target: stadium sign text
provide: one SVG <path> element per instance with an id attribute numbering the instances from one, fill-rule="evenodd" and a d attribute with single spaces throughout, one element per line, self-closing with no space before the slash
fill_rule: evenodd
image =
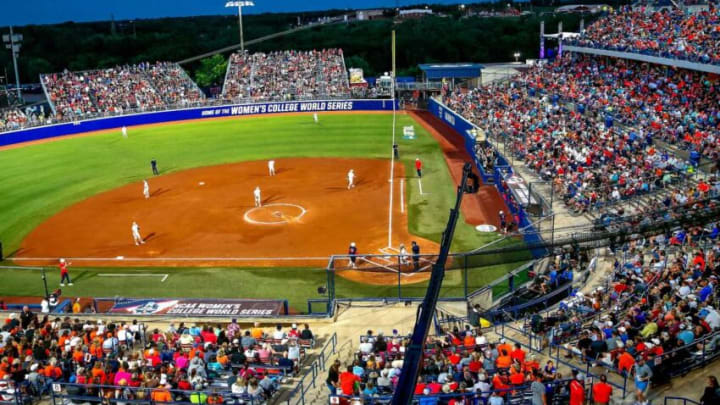
<path id="1" fill-rule="evenodd" d="M 240 105 L 213 109 L 209 109 L 202 111 L 202 117 L 225 116 L 236 116 L 275 113 L 315 112 L 332 111 L 349 111 L 354 110 L 353 101 L 309 101 L 307 102 L 292 102 L 276 103 L 258 104 Z"/>
<path id="2" fill-rule="evenodd" d="M 137 315 L 173 315 L 196 316 L 224 316 L 255 317 L 287 315 L 287 302 L 282 300 L 248 300 L 194 299 L 125 299 L 117 302 L 108 312 L 113 313 L 121 313 Z"/>

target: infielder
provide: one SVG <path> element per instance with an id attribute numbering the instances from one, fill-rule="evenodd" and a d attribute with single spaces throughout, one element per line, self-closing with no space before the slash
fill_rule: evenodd
<path id="1" fill-rule="evenodd" d="M 273 160 L 269 160 L 268 163 L 269 176 L 275 176 L 276 172 L 275 171 L 275 161 Z"/>
<path id="2" fill-rule="evenodd" d="M 145 243 L 142 238 L 140 234 L 140 228 L 138 224 L 134 221 L 133 222 L 131 228 L 133 239 L 136 246 L 140 245 Z"/>
<path id="3" fill-rule="evenodd" d="M 125 138 L 127 138 L 128 134 L 127 136 L 127 127 L 125 126 L 123 126 L 121 132 L 122 132 L 122 136 Z"/>
<path id="4" fill-rule="evenodd" d="M 143 192 L 145 199 L 149 199 L 150 198 L 149 185 L 147 181 L 148 180 L 143 180 Z"/>
<path id="5" fill-rule="evenodd" d="M 315 124 L 319 124 L 319 118 L 317 113 L 313 113 L 313 117 Z"/>
<path id="6" fill-rule="evenodd" d="M 261 191 L 259 187 L 260 186 L 256 187 L 253 193 L 254 195 L 254 199 L 255 207 L 260 207 L 262 206 L 261 197 Z"/>
<path id="7" fill-rule="evenodd" d="M 350 169 L 347 175 L 348 185 L 348 190 L 355 187 L 354 180 L 355 176 L 354 171 L 353 169 Z"/>

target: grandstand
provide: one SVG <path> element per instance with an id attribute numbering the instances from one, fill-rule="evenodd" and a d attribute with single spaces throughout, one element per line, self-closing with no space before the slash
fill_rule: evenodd
<path id="1" fill-rule="evenodd" d="M 435 132 L 454 131 L 455 138 L 436 139 L 462 147 L 488 184 L 493 184 L 515 225 L 481 249 L 453 255 L 447 267 L 430 265 L 438 256 L 390 247 L 358 256 L 354 241 L 349 255 L 331 256 L 325 285 L 317 287 L 318 298 L 308 300 L 308 314 L 287 313 L 255 322 L 248 319 L 147 317 L 146 322 L 104 314 L 51 315 L 46 296 L 40 313 L 28 307 L 14 313 L 0 303 L 4 321 L 0 334 L 0 405 L 32 404 L 46 398 L 61 402 L 245 404 L 249 403 L 386 404 L 399 392 L 413 392 L 418 404 L 581 404 L 590 399 L 599 404 L 662 401 L 660 388 L 678 380 L 678 393 L 700 401 L 700 368 L 718 369 L 720 353 L 720 221 L 720 82 L 715 74 L 678 67 L 575 51 L 521 69 L 520 74 L 473 88 L 442 89 L 433 101 L 435 120 L 421 122 Z M 230 55 L 220 98 L 210 100 L 178 64 L 166 62 L 41 75 L 41 82 L 56 121 L 80 121 L 91 118 L 203 106 L 315 100 L 352 100 L 342 49 L 240 53 Z M 712 2 L 691 12 L 673 3 L 655 11 L 640 5 L 620 8 L 592 23 L 571 45 L 720 65 L 720 11 Z M 411 331 L 420 313 L 415 296 L 403 296 L 406 278 L 446 272 L 448 278 L 465 278 L 463 296 L 446 298 L 444 308 L 421 306 L 434 314 L 435 332 L 424 339 L 424 346 L 411 344 Z M 520 251 L 532 259 L 496 281 L 468 292 L 468 272 L 508 263 Z M 335 277 L 342 272 L 354 283 L 369 273 L 374 287 L 393 296 L 359 299 L 336 296 Z M 14 131 L 46 122 L 15 108 L 0 110 L 0 131 Z M 419 378 L 409 386 L 398 385 L 412 350 L 420 350 Z M 543 185 L 521 194 L 507 183 L 512 178 Z M 416 176 L 403 174 L 401 187 L 417 180 L 419 197 L 424 195 L 419 166 Z M 720 403 L 711 381 L 701 404 Z M 292 222 L 277 210 L 262 220 Z M 320 320 L 312 310 L 312 302 L 327 305 Z M 352 189 L 342 184 L 329 187 L 338 194 Z M 383 277 L 398 281 L 396 285 L 379 283 Z M 461 133 L 456 124 L 462 119 L 468 129 Z M 142 305 L 159 305 L 148 298 Z"/>
<path id="2" fill-rule="evenodd" d="M 342 49 L 329 49 L 320 51 L 281 51 L 269 53 L 235 53 L 230 56 L 225 81 L 221 98 L 232 102 L 245 101 L 276 101 L 347 98 L 350 93 L 347 69 L 346 71 Z"/>
<path id="3" fill-rule="evenodd" d="M 144 64 L 118 67 L 108 69 L 79 72 L 66 71 L 59 73 L 41 75 L 41 83 L 53 111 L 58 119 L 74 119 L 107 115 L 120 115 L 140 111 L 147 111 L 185 106 L 200 103 L 205 100 L 205 96 L 197 86 L 177 64 L 167 63 Z"/>

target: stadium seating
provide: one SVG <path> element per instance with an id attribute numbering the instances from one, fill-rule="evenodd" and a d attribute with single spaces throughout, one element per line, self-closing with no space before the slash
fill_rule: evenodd
<path id="1" fill-rule="evenodd" d="M 605 18 L 601 18 L 589 26 L 581 37 L 569 43 L 575 45 L 651 55 L 703 63 L 720 64 L 720 9 L 710 1 L 707 10 L 689 14 L 684 10 L 673 7 L 665 8 L 659 11 L 652 11 L 643 7 L 622 7 Z"/>
<path id="2" fill-rule="evenodd" d="M 154 110 L 187 105 L 205 100 L 205 96 L 177 64 L 163 62 L 151 65 L 146 63 L 129 66 L 122 66 L 101 70 L 78 72 L 65 71 L 60 73 L 41 75 L 42 83 L 59 119 L 72 119 L 100 115 L 115 115 L 138 111 Z"/>
<path id="3" fill-rule="evenodd" d="M 277 101 L 348 97 L 350 92 L 342 50 L 338 49 L 329 49 L 320 51 L 282 51 L 267 53 L 234 53 L 230 58 L 222 98 L 236 102 L 243 101 Z"/>
<path id="4" fill-rule="evenodd" d="M 0 131 L 6 131 L 18 129 L 23 128 L 28 121 L 28 117 L 20 110 L 15 108 L 8 108 L 4 109 L 0 109 Z"/>
<path id="5" fill-rule="evenodd" d="M 703 228 L 676 229 L 666 234 L 630 243 L 617 250 L 614 269 L 605 284 L 586 295 L 579 293 L 562 303 L 558 309 L 547 314 L 533 316 L 527 320 L 526 328 L 536 334 L 545 336 L 550 344 L 562 346 L 566 357 L 576 357 L 581 367 L 586 362 L 602 366 L 623 376 L 630 374 L 630 369 L 641 357 L 652 368 L 652 384 L 662 384 L 674 376 L 684 374 L 720 355 L 720 315 L 715 308 L 718 296 L 717 276 L 720 265 L 717 258 L 719 226 L 715 223 Z"/>
<path id="6" fill-rule="evenodd" d="M 123 322 L 83 321 L 69 317 L 52 319 L 24 308 L 20 314 L 9 314 L 0 331 L 0 380 L 11 378 L 11 383 L 25 395 L 36 398 L 48 393 L 53 383 L 62 384 L 65 394 L 75 399 L 83 397 L 112 397 L 120 399 L 147 399 L 158 390 L 169 391 L 174 401 L 187 400 L 192 393 L 211 391 L 227 397 L 260 403 L 270 398 L 287 376 L 292 375 L 301 367 L 306 351 L 314 345 L 314 339 L 309 329 L 300 331 L 295 327 L 286 331 L 279 324 L 272 333 L 267 333 L 257 324 L 243 333 L 236 322 L 222 329 L 219 325 L 198 327 L 194 325 L 187 327 L 182 323 L 162 331 L 155 329 L 150 331 L 136 321 L 127 324 Z"/>
<path id="7" fill-rule="evenodd" d="M 669 187 L 677 182 L 685 186 L 682 193 L 695 186 L 686 184 L 693 178 L 701 155 L 718 162 L 719 158 L 717 116 L 719 96 L 717 86 L 698 73 L 687 71 L 672 71 L 621 60 L 608 60 L 575 55 L 546 66 L 535 67 L 507 83 L 492 84 L 465 92 L 457 91 L 446 96 L 446 104 L 485 130 L 488 136 L 505 143 L 511 153 L 544 179 L 553 181 L 556 191 L 563 194 L 567 203 L 579 212 L 621 201 Z M 665 148 L 658 147 L 655 141 L 664 141 L 691 152 L 689 161 Z"/>
<path id="8" fill-rule="evenodd" d="M 540 373 L 547 388 L 548 404 L 567 404 L 568 394 L 566 390 L 568 380 L 558 373 L 551 361 L 540 365 L 536 356 L 516 344 L 511 344 L 503 339 L 490 342 L 479 329 L 467 326 L 462 330 L 454 329 L 441 336 L 429 336 L 426 343 L 418 382 L 414 388 L 415 396 L 423 404 L 423 397 L 430 401 L 454 404 L 461 404 L 465 395 L 470 402 L 475 398 L 486 404 L 491 396 L 502 396 L 506 403 L 525 403 L 530 394 L 528 389 L 534 374 Z M 359 348 L 352 363 L 338 369 L 337 395 L 343 398 L 360 397 L 370 400 L 383 402 L 395 391 L 402 367 L 404 352 L 410 337 L 399 335 L 395 330 L 391 336 L 376 335 L 369 331 L 360 338 Z M 357 380 L 358 384 L 347 384 L 352 380 Z"/>

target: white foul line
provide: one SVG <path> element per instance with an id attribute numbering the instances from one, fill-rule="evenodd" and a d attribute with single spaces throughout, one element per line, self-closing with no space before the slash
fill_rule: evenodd
<path id="1" fill-rule="evenodd" d="M 400 197 L 401 213 L 404 213 L 404 194 L 403 189 L 404 183 L 404 179 L 401 179 L 400 182 Z"/>
<path id="2" fill-rule="evenodd" d="M 423 195 L 424 193 L 423 194 L 421 179 L 418 179 L 418 182 L 420 195 Z"/>
<path id="3" fill-rule="evenodd" d="M 169 274 L 162 274 L 140 273 L 101 273 L 96 276 L 101 277 L 162 277 L 160 282 L 164 282 L 169 276 Z"/>

